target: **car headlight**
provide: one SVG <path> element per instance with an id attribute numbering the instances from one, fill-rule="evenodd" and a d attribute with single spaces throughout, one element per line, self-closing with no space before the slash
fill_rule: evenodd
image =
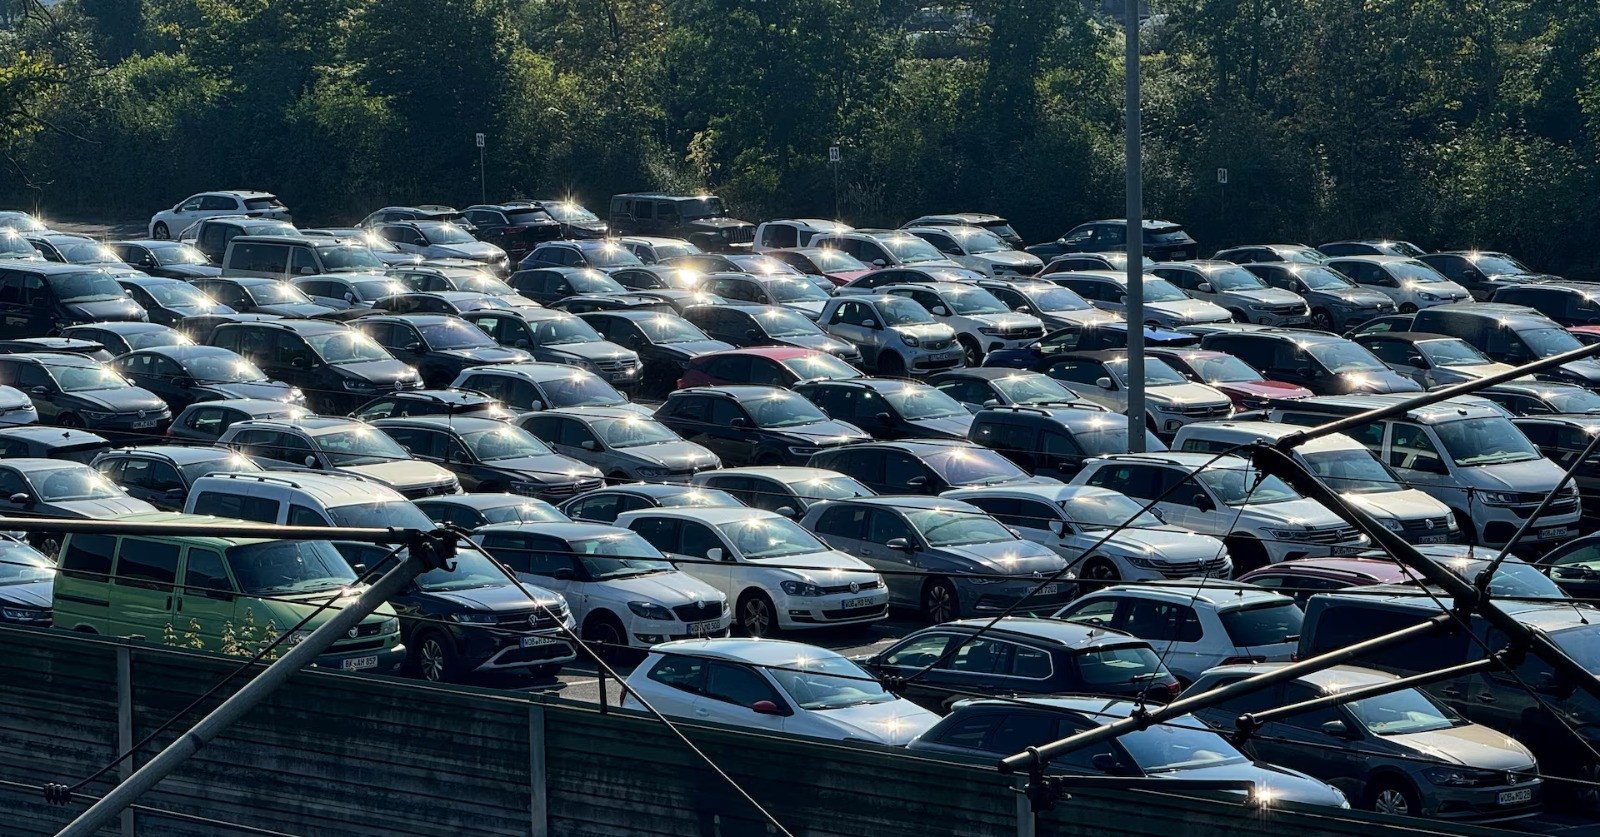
<path id="1" fill-rule="evenodd" d="M 803 597 L 815 597 L 824 595 L 822 589 L 817 585 L 807 582 L 791 580 L 781 581 L 780 586 L 784 593 L 794 596 Z"/>
<path id="2" fill-rule="evenodd" d="M 50 611 L 41 609 L 13 607 L 0 608 L 0 616 L 9 621 L 30 622 L 47 621 L 50 617 Z"/>
<path id="3" fill-rule="evenodd" d="M 988 336 L 995 336 L 1001 333 L 1001 330 L 995 327 L 980 327 L 978 330 L 980 334 Z"/>
<path id="4" fill-rule="evenodd" d="M 628 602 L 628 608 L 637 616 L 643 619 L 662 621 L 671 621 L 675 618 L 670 610 L 662 605 L 654 603 L 638 601 Z"/>
<path id="5" fill-rule="evenodd" d="M 903 333 L 898 333 L 901 340 L 907 347 L 920 347 L 920 341 L 916 336 Z"/>
<path id="6" fill-rule="evenodd" d="M 372 392 L 375 388 L 371 382 L 361 380 L 345 379 L 342 383 L 343 388 L 348 391 L 359 392 Z"/>
<path id="7" fill-rule="evenodd" d="M 312 631 L 304 630 L 300 630 L 290 633 L 284 641 L 284 645 L 288 647 L 296 646 L 311 636 Z"/>
<path id="8" fill-rule="evenodd" d="M 1127 556 L 1126 559 L 1130 564 L 1141 569 L 1156 570 L 1164 566 L 1164 562 L 1144 557 L 1136 556 Z"/>
<path id="9" fill-rule="evenodd" d="M 518 480 L 510 482 L 510 487 L 513 493 L 527 494 L 541 492 L 546 487 L 542 483 L 535 481 Z"/>
<path id="10" fill-rule="evenodd" d="M 117 414 L 113 412 L 101 411 L 82 410 L 78 412 L 83 418 L 94 421 L 104 421 L 109 419 Z"/>
<path id="11" fill-rule="evenodd" d="M 458 622 L 468 624 L 495 624 L 498 620 L 497 614 L 492 613 L 457 613 L 451 615 L 451 619 Z"/>
<path id="12" fill-rule="evenodd" d="M 1422 771 L 1429 781 L 1437 785 L 1449 787 L 1470 787 L 1494 785 L 1504 781 L 1505 773 L 1501 771 L 1491 771 L 1471 768 L 1446 766 L 1426 769 Z"/>
<path id="13" fill-rule="evenodd" d="M 1402 522 L 1396 519 L 1382 518 L 1378 518 L 1380 524 L 1386 529 L 1392 532 L 1399 533 L 1404 531 L 1404 526 Z"/>
<path id="14" fill-rule="evenodd" d="M 1423 291 L 1419 291 L 1418 294 L 1421 299 L 1429 301 L 1436 301 L 1444 297 L 1431 293 Z"/>
<path id="15" fill-rule="evenodd" d="M 791 446 L 786 449 L 793 455 L 799 457 L 808 457 L 821 451 L 823 448 L 810 446 Z"/>
<path id="16" fill-rule="evenodd" d="M 287 400 L 296 403 L 304 403 L 305 399 L 303 391 L 297 387 L 291 387 L 287 394 Z"/>
<path id="17" fill-rule="evenodd" d="M 1277 539 L 1289 541 L 1303 541 L 1308 539 L 1315 533 L 1306 530 L 1278 529 L 1268 530 Z"/>
<path id="18" fill-rule="evenodd" d="M 1484 491 L 1479 493 L 1480 500 L 1486 504 L 1506 506 L 1518 504 L 1519 498 L 1516 493 Z"/>

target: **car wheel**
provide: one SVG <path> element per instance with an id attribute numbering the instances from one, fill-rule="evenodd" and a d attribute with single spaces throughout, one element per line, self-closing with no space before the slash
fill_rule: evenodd
<path id="1" fill-rule="evenodd" d="M 906 370 L 905 363 L 898 353 L 891 350 L 880 354 L 877 360 L 878 372 L 884 376 L 903 376 Z"/>
<path id="2" fill-rule="evenodd" d="M 454 652 L 449 642 L 443 639 L 437 634 L 426 634 L 418 641 L 414 657 L 414 668 L 420 678 L 432 682 L 445 682 L 455 677 L 457 665 Z"/>
<path id="3" fill-rule="evenodd" d="M 1416 305 L 1409 303 L 1405 303 L 1399 306 L 1398 312 L 1402 314 L 1413 314 L 1417 313 L 1418 309 Z"/>
<path id="4" fill-rule="evenodd" d="M 1331 314 L 1326 309 L 1320 308 L 1316 308 L 1311 310 L 1309 324 L 1312 329 L 1331 332 L 1334 328 Z"/>
<path id="5" fill-rule="evenodd" d="M 769 597 L 758 591 L 749 591 L 741 597 L 738 604 L 737 619 L 739 629 L 747 636 L 755 638 L 771 637 L 778 631 L 776 610 Z"/>
<path id="6" fill-rule="evenodd" d="M 59 554 L 61 543 L 60 535 L 39 535 L 31 544 L 37 550 L 45 555 L 54 556 Z"/>
<path id="7" fill-rule="evenodd" d="M 959 619 L 961 609 L 957 591 L 949 580 L 941 578 L 931 579 L 925 586 L 922 595 L 922 615 L 931 624 L 936 625 Z"/>
<path id="8" fill-rule="evenodd" d="M 640 481 L 630 477 L 627 473 L 620 471 L 615 471 L 607 475 L 606 479 L 608 483 L 615 484 L 620 484 Z"/>
<path id="9" fill-rule="evenodd" d="M 1241 310 L 1235 309 L 1227 309 L 1229 314 L 1232 316 L 1234 322 L 1239 323 L 1248 323 L 1250 322 L 1247 314 Z"/>
<path id="10" fill-rule="evenodd" d="M 1263 567 L 1270 563 L 1270 557 L 1265 547 L 1255 537 L 1226 537 L 1224 541 L 1228 553 L 1233 563 L 1235 576 Z"/>
<path id="11" fill-rule="evenodd" d="M 1600 812 L 1600 783 L 1600 763 L 1591 762 L 1577 768 L 1575 777 L 1584 784 L 1572 783 L 1570 791 L 1572 803 L 1577 809 L 1590 814 Z"/>
<path id="12" fill-rule="evenodd" d="M 615 616 L 607 612 L 599 611 L 587 619 L 583 627 L 582 638 L 586 643 L 595 643 L 589 647 L 608 663 L 615 662 L 628 655 L 626 629 Z"/>
<path id="13" fill-rule="evenodd" d="M 157 222 L 152 229 L 152 237 L 157 240 L 167 240 L 171 238 L 170 230 L 165 222 Z"/>
<path id="14" fill-rule="evenodd" d="M 966 365 L 970 367 L 976 367 L 981 366 L 984 354 L 980 346 L 970 337 L 962 335 L 958 340 L 963 350 L 963 358 Z"/>
<path id="15" fill-rule="evenodd" d="M 65 413 L 58 417 L 57 424 L 62 427 L 67 428 L 83 428 L 86 426 L 83 420 L 76 415 L 71 413 Z"/>
<path id="16" fill-rule="evenodd" d="M 1390 778 L 1382 778 L 1373 783 L 1367 795 L 1367 807 L 1378 813 L 1399 816 L 1416 816 L 1420 814 L 1421 808 L 1416 792 L 1401 780 Z"/>
<path id="17" fill-rule="evenodd" d="M 1085 588 L 1086 592 L 1091 592 L 1104 586 L 1115 583 L 1121 580 L 1120 572 L 1114 562 L 1104 558 L 1094 558 L 1086 562 L 1080 574 L 1080 581 L 1090 582 L 1090 586 Z"/>

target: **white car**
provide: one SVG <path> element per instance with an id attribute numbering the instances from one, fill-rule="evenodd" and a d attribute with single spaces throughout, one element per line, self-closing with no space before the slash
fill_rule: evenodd
<path id="1" fill-rule="evenodd" d="M 926 241 L 902 231 L 877 230 L 855 230 L 848 232 L 826 233 L 812 237 L 810 246 L 840 250 L 873 267 L 962 267 L 958 263 L 946 257 Z"/>
<path id="2" fill-rule="evenodd" d="M 1472 302 L 1472 297 L 1468 290 L 1419 260 L 1405 257 L 1368 255 L 1364 256 L 1349 256 L 1331 259 L 1326 266 L 1347 276 L 1358 285 L 1366 289 L 1380 292 L 1394 300 L 1400 313 L 1412 313 L 1425 308 L 1452 303 Z"/>
<path id="3" fill-rule="evenodd" d="M 879 292 L 910 298 L 932 314 L 935 320 L 952 327 L 963 349 L 966 366 L 979 366 L 987 354 L 998 349 L 1022 348 L 1044 336 L 1044 328 L 1041 320 L 1034 315 L 1014 312 L 986 289 L 967 283 L 935 283 L 883 286 Z"/>
<path id="4" fill-rule="evenodd" d="M 907 227 L 906 231 L 926 241 L 950 259 L 968 268 L 992 277 L 1031 275 L 1038 273 L 1044 266 L 1043 260 L 1038 256 L 1013 248 L 997 235 L 980 227 L 968 226 L 932 226 L 928 227 Z"/>
<path id="5" fill-rule="evenodd" d="M 193 195 L 171 208 L 155 213 L 148 222 L 149 238 L 161 240 L 170 239 L 204 218 L 226 215 L 237 215 L 281 220 L 287 222 L 291 220 L 289 210 L 271 193 L 253 191 L 214 191 Z"/>
<path id="6" fill-rule="evenodd" d="M 668 640 L 726 635 L 733 617 L 725 595 L 708 584 L 678 570 L 636 533 L 617 527 L 592 523 L 531 522 L 488 525 L 475 531 L 473 538 L 522 581 L 558 592 L 565 598 L 584 639 L 610 646 L 648 647 Z"/>
<path id="7" fill-rule="evenodd" d="M 667 716 L 840 741 L 861 741 L 894 746 L 903 745 L 936 723 L 940 716 L 886 691 L 872 675 L 834 651 L 794 642 L 752 639 L 683 640 L 657 646 L 628 678 L 622 706 L 638 709 L 640 698 Z"/>
<path id="8" fill-rule="evenodd" d="M 757 225 L 754 236 L 753 252 L 764 253 L 770 250 L 812 246 L 813 239 L 820 235 L 851 232 L 855 228 L 841 222 L 815 218 L 781 219 L 763 222 Z"/>
<path id="9" fill-rule="evenodd" d="M 792 520 L 771 511 L 737 508 L 660 508 L 631 511 L 617 516 L 616 525 L 636 532 L 689 573 L 723 592 L 735 605 L 735 623 L 750 636 L 768 636 L 773 631 L 871 623 L 886 618 L 889 598 L 884 579 L 862 560 L 830 548 Z"/>
<path id="10" fill-rule="evenodd" d="M 1088 459 L 1071 484 L 1096 486 L 1118 491 L 1144 504 L 1160 499 L 1153 508 L 1169 523 L 1222 538 L 1238 573 L 1294 558 L 1354 554 L 1368 546 L 1370 539 L 1322 505 L 1304 497 L 1276 477 L 1261 475 L 1247 460 L 1234 456 L 1170 451 L 1161 453 L 1121 454 Z"/>
<path id="11" fill-rule="evenodd" d="M 1073 563 L 1078 578 L 1096 582 L 1182 578 L 1196 576 L 1231 578 L 1232 564 L 1220 539 L 1168 524 L 1151 512 L 1140 512 L 1144 504 L 1109 489 L 1071 485 L 1017 485 L 958 489 L 942 493 L 942 497 L 959 500 L 982 509 L 1027 540 L 1050 548 Z M 1113 528 L 1126 522 L 1127 527 L 1107 537 Z"/>

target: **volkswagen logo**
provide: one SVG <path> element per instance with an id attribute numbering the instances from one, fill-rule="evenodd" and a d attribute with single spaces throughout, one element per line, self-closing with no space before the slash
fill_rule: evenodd
<path id="1" fill-rule="evenodd" d="M 530 625 L 537 626 L 540 618 L 538 613 L 531 613 L 528 618 Z"/>
<path id="2" fill-rule="evenodd" d="M 352 639 L 356 638 L 358 637 L 359 627 L 353 627 L 347 631 L 347 636 Z"/>
<path id="3" fill-rule="evenodd" d="M 1430 518 L 1425 521 L 1425 525 L 1426 529 L 1431 530 L 1435 528 L 1437 523 L 1432 519 Z"/>
<path id="4" fill-rule="evenodd" d="M 849 586 L 849 591 L 852 593 L 858 593 L 860 590 L 860 583 L 852 581 Z"/>

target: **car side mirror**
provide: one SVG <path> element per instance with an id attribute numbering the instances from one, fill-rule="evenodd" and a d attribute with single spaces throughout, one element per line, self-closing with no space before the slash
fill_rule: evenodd
<path id="1" fill-rule="evenodd" d="M 38 386 L 30 387 L 29 393 L 33 395 L 45 396 L 51 394 L 51 389 L 47 386 L 42 385 Z"/>
<path id="2" fill-rule="evenodd" d="M 571 567 L 561 567 L 551 571 L 551 578 L 562 581 L 570 581 L 576 579 L 576 573 Z"/>
<path id="3" fill-rule="evenodd" d="M 1108 775 L 1119 775 L 1123 772 L 1123 768 L 1115 756 L 1109 753 L 1101 753 L 1093 756 L 1091 764 L 1095 770 Z"/>
<path id="4" fill-rule="evenodd" d="M 1208 495 L 1201 493 L 1196 493 L 1192 499 L 1192 505 L 1199 510 L 1203 512 L 1210 512 L 1216 509 L 1215 504 Z"/>
<path id="5" fill-rule="evenodd" d="M 1055 528 L 1060 537 L 1065 538 L 1072 534 L 1071 526 L 1071 522 L 1065 519 L 1057 520 Z"/>
<path id="6" fill-rule="evenodd" d="M 885 547 L 894 550 L 908 553 L 916 551 L 916 547 L 909 539 L 902 537 L 897 537 L 889 540 L 885 543 Z"/>
<path id="7" fill-rule="evenodd" d="M 786 505 L 775 508 L 775 513 L 788 518 L 794 518 L 797 514 L 797 510 L 791 506 Z"/>
<path id="8" fill-rule="evenodd" d="M 892 423 L 893 418 L 889 412 L 879 412 L 873 417 L 878 423 L 886 425 Z"/>
<path id="9" fill-rule="evenodd" d="M 316 275 L 316 268 L 312 266 L 302 266 L 297 271 L 298 274 L 303 275 Z"/>
<path id="10" fill-rule="evenodd" d="M 306 455 L 303 460 L 305 467 L 310 468 L 319 468 L 319 462 L 316 456 L 312 455 Z"/>
<path id="11" fill-rule="evenodd" d="M 1334 719 L 1325 722 L 1320 725 L 1320 731 L 1324 734 L 1331 737 L 1342 739 L 1352 739 L 1356 737 L 1351 729 L 1346 722 L 1340 719 Z"/>
<path id="12" fill-rule="evenodd" d="M 11 495 L 8 499 L 12 504 L 26 507 L 32 506 L 34 502 L 32 496 L 24 492 L 18 492 Z"/>
<path id="13" fill-rule="evenodd" d="M 1096 386 L 1102 389 L 1109 390 L 1114 390 L 1114 383 L 1110 377 L 1100 377 L 1096 379 Z"/>
<path id="14" fill-rule="evenodd" d="M 1428 361 L 1420 355 L 1409 355 L 1406 359 L 1406 365 L 1424 369 L 1430 368 Z"/>
<path id="15" fill-rule="evenodd" d="M 419 343 L 410 343 L 405 346 L 405 350 L 414 354 L 424 354 L 426 350 L 423 344 Z"/>
<path id="16" fill-rule="evenodd" d="M 1541 694 L 1562 699 L 1571 695 L 1574 691 L 1574 686 L 1569 680 L 1555 673 L 1547 672 L 1540 676 L 1533 685 L 1533 690 Z"/>
<path id="17" fill-rule="evenodd" d="M 533 411 L 541 411 L 544 407 L 543 401 L 538 400 L 534 400 L 530 402 L 528 410 Z"/>
<path id="18" fill-rule="evenodd" d="M 366 564 L 359 562 L 351 565 L 353 572 L 359 576 L 364 575 L 368 569 Z"/>
<path id="19" fill-rule="evenodd" d="M 743 429 L 751 427 L 749 419 L 742 417 L 735 417 L 730 420 L 730 427 Z"/>
<path id="20" fill-rule="evenodd" d="M 304 356 L 297 355 L 291 358 L 290 362 L 290 366 L 297 369 L 304 369 L 309 367 L 309 359 Z"/>
<path id="21" fill-rule="evenodd" d="M 174 487 L 164 492 L 164 496 L 170 500 L 181 500 L 185 498 L 187 494 L 187 490 L 182 487 Z"/>
<path id="22" fill-rule="evenodd" d="M 864 327 L 869 328 L 877 328 L 878 326 L 875 320 L 871 319 L 866 319 L 860 324 Z"/>
<path id="23" fill-rule="evenodd" d="M 348 303 L 354 303 L 356 300 L 356 296 L 351 292 L 347 291 L 343 296 L 343 299 Z"/>
<path id="24" fill-rule="evenodd" d="M 189 376 L 176 376 L 174 379 L 174 384 L 181 388 L 187 389 L 195 386 L 195 380 Z"/>
<path id="25" fill-rule="evenodd" d="M 725 553 L 721 547 L 712 547 L 706 551 L 706 559 L 713 562 L 720 562 L 724 560 Z"/>
<path id="26" fill-rule="evenodd" d="M 875 259 L 870 263 L 874 266 L 879 267 L 883 267 L 887 265 L 886 259 L 878 258 L 880 259 Z"/>
<path id="27" fill-rule="evenodd" d="M 919 488 L 925 486 L 928 481 L 926 476 L 915 476 L 906 480 L 906 485 L 909 487 Z"/>
<path id="28" fill-rule="evenodd" d="M 1208 282 L 1200 282 L 1197 287 L 1196 290 L 1201 293 L 1214 293 L 1214 286 Z"/>
<path id="29" fill-rule="evenodd" d="M 580 447 L 589 451 L 594 451 L 598 449 L 598 443 L 594 440 L 585 440 L 580 443 Z"/>
<path id="30" fill-rule="evenodd" d="M 750 709 L 757 714 L 777 716 L 784 716 L 789 714 L 779 707 L 775 702 L 768 700 L 758 700 L 751 705 Z"/>
<path id="31" fill-rule="evenodd" d="M 939 305 L 930 309 L 930 313 L 936 316 L 944 317 L 949 315 L 949 311 L 945 306 Z"/>
<path id="32" fill-rule="evenodd" d="M 759 341 L 763 335 L 757 329 L 750 329 L 745 332 L 745 339 L 752 342 Z"/>

